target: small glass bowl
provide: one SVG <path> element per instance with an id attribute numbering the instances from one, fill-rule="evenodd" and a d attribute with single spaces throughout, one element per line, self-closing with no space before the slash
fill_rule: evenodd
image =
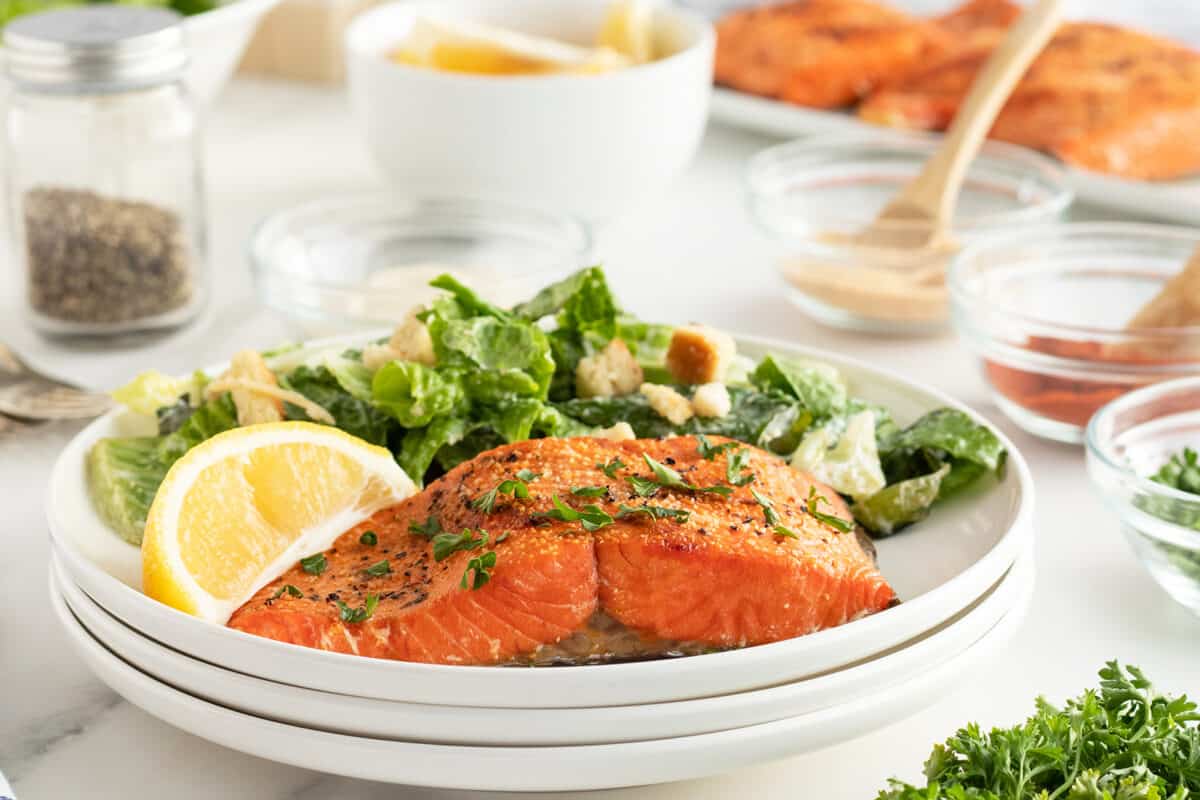
<path id="1" fill-rule="evenodd" d="M 257 290 L 264 303 L 287 318 L 305 338 L 386 326 L 401 320 L 414 305 L 427 303 L 437 291 L 428 286 L 429 280 L 447 271 L 489 300 L 506 307 L 531 296 L 540 288 L 589 263 L 591 236 L 585 224 L 569 216 L 474 199 L 405 196 L 391 193 L 368 193 L 309 203 L 271 215 L 259 225 L 250 242 L 250 257 Z"/>
<path id="2" fill-rule="evenodd" d="M 1200 451 L 1200 377 L 1174 380 L 1134 391 L 1103 407 L 1090 421 L 1086 433 L 1088 472 L 1105 502 L 1118 515 L 1124 532 L 1143 565 L 1170 596 L 1196 614 L 1200 614 L 1200 497 L 1148 479 L 1184 447 Z"/>
<path id="3" fill-rule="evenodd" d="M 746 174 L 750 214 L 765 232 L 780 243 L 779 264 L 793 302 L 812 317 L 833 326 L 871 332 L 924 334 L 945 331 L 948 317 L 944 275 L 949 250 L 932 251 L 924 258 L 913 259 L 911 251 L 867 251 L 846 241 L 871 224 L 887 203 L 918 173 L 940 144 L 940 138 L 923 135 L 882 132 L 851 136 L 815 137 L 769 148 L 752 157 Z M 989 142 L 971 165 L 960 196 L 950 235 L 950 248 L 997 230 L 1049 222 L 1060 216 L 1074 197 L 1065 184 L 1065 171 L 1055 162 L 1023 147 Z"/>
<path id="4" fill-rule="evenodd" d="M 960 253 L 950 267 L 949 284 L 955 328 L 981 362 L 982 372 L 996 404 L 1017 424 L 1032 434 L 1059 441 L 1081 443 L 1088 420 L 1102 406 L 1135 388 L 1200 372 L 1200 326 L 1125 330 L 1130 319 L 1181 269 L 1200 242 L 1200 229 L 1120 223 L 1074 223 L 1013 232 L 977 242 Z"/>

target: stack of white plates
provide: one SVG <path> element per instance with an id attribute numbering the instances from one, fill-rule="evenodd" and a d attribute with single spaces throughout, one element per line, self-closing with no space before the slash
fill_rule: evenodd
<path id="1" fill-rule="evenodd" d="M 1029 554 L 1033 490 L 1027 467 L 1012 447 L 1005 477 L 945 505 L 913 530 L 879 542 L 879 566 L 904 601 L 900 606 L 834 629 L 769 645 L 679 659 L 592 666 L 531 669 L 439 666 L 363 658 L 296 647 L 202 622 L 148 599 L 138 589 L 138 553 L 105 528 L 87 501 L 82 459 L 95 439 L 118 432 L 122 421 L 110 416 L 93 423 L 65 451 L 51 481 L 49 518 L 54 545 L 51 574 L 51 601 L 80 654 L 102 680 L 144 710 L 199 736 L 257 756 L 360 778 L 451 788 L 507 790 L 576 790 L 653 783 L 697 777 L 827 746 L 896 721 L 943 695 L 950 684 L 993 656 L 1015 631 L 1028 605 L 1034 579 Z M 857 393 L 890 407 L 901 420 L 956 402 L 929 390 L 828 354 L 772 344 L 769 349 L 834 362 L 848 375 Z M 754 355 L 768 345 L 743 341 L 741 351 Z"/>

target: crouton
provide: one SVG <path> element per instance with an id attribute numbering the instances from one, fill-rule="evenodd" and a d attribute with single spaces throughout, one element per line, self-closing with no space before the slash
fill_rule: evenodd
<path id="1" fill-rule="evenodd" d="M 724 417 L 730 413 L 732 404 L 730 395 L 725 385 L 719 382 L 711 382 L 699 386 L 693 394 L 691 401 L 693 411 L 697 416 L 711 418 Z"/>
<path id="2" fill-rule="evenodd" d="M 668 386 L 648 383 L 643 383 L 640 388 L 640 393 L 647 398 L 652 409 L 674 425 L 681 425 L 694 415 L 690 401 L 674 389 Z"/>
<path id="3" fill-rule="evenodd" d="M 405 319 L 398 325 L 388 343 L 389 348 L 395 353 L 395 360 L 409 361 L 431 366 L 437 362 L 432 339 L 424 322 L 416 316 L 424 308 L 417 306 L 410 310 Z"/>
<path id="4" fill-rule="evenodd" d="M 605 348 L 580 360 L 575 371 L 576 394 L 580 397 L 607 397 L 633 393 L 643 382 L 643 370 L 623 341 L 619 339 L 612 339 Z"/>
<path id="5" fill-rule="evenodd" d="M 699 325 L 677 327 L 673 333 L 666 358 L 667 367 L 675 380 L 685 384 L 703 384 L 722 380 L 726 371 L 736 354 L 736 344 L 729 335 L 711 328 Z"/>
<path id="6" fill-rule="evenodd" d="M 624 441 L 633 440 L 637 438 L 633 429 L 628 422 L 621 421 L 607 428 L 596 431 L 593 436 L 597 438 L 615 441 Z"/>

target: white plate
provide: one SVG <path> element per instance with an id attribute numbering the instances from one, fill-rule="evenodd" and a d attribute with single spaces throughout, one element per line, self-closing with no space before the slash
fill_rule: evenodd
<path id="1" fill-rule="evenodd" d="M 89 425 L 64 450 L 53 470 L 47 501 L 48 524 L 71 577 L 102 607 L 136 630 L 174 649 L 232 670 L 306 688 L 400 701 L 449 705 L 559 708 L 642 704 L 721 695 L 785 683 L 841 667 L 892 648 L 943 623 L 976 601 L 1011 565 L 1032 534 L 1033 485 L 1027 465 L 1010 441 L 1004 440 L 1010 456 L 1004 477 L 939 507 L 929 519 L 905 532 L 878 542 L 880 568 L 903 601 L 899 606 L 839 627 L 776 643 L 681 659 L 548 670 L 526 670 L 434 665 L 381 660 L 302 648 L 207 623 L 146 598 L 140 591 L 140 551 L 115 537 L 94 511 L 87 495 L 84 468 L 86 452 L 96 440 L 122 431 L 122 421 L 114 412 Z M 853 360 L 816 350 L 758 339 L 741 338 L 738 348 L 752 358 L 768 351 L 825 361 L 840 368 L 856 393 L 891 409 L 901 424 L 937 407 L 950 406 L 975 414 L 946 395 Z"/>
<path id="2" fill-rule="evenodd" d="M 772 688 L 705 699 L 647 705 L 573 709 L 477 708 L 391 702 L 301 689 L 225 670 L 182 655 L 138 634 L 102 610 L 66 576 L 56 557 L 52 559 L 52 574 L 70 610 L 92 636 L 133 667 L 194 696 L 264 718 L 338 733 L 437 744 L 540 746 L 613 743 L 677 737 L 732 729 L 811 713 L 861 695 L 908 681 L 931 667 L 960 654 L 984 636 L 1019 603 L 1033 577 L 1029 558 L 1020 559 L 1001 581 L 973 607 L 936 632 L 895 651 L 841 671 Z"/>
<path id="3" fill-rule="evenodd" d="M 1113 177 L 1064 165 L 1067 173 L 1067 182 L 1079 200 L 1098 206 L 1195 225 L 1200 218 L 1200 177 L 1167 181 L 1140 181 Z M 715 88 L 710 105 L 711 119 L 733 126 L 778 136 L 795 137 L 819 134 L 842 134 L 880 130 L 879 126 L 864 122 L 849 112 L 806 108 L 725 88 Z"/>
<path id="4" fill-rule="evenodd" d="M 249 754 L 301 767 L 368 780 L 468 790 L 559 791 L 599 789 L 697 778 L 826 747 L 897 721 L 944 696 L 949 687 L 990 661 L 1019 627 L 1032 595 L 1032 560 L 1027 558 L 1029 576 L 1017 605 L 991 632 L 965 651 L 925 671 L 913 679 L 813 713 L 758 725 L 693 736 L 628 743 L 559 747 L 477 747 L 434 745 L 348 736 L 279 723 L 208 702 L 168 686 L 126 664 L 88 634 L 52 587 L 51 604 L 79 653 L 100 679 L 135 705 L 170 724 L 214 742 Z"/>

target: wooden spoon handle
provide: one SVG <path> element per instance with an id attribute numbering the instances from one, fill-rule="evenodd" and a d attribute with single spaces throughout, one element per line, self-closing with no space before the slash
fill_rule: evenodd
<path id="1" fill-rule="evenodd" d="M 1200 248 L 1198 248 L 1180 273 L 1165 284 L 1158 294 L 1147 303 L 1133 318 L 1127 326 L 1127 330 L 1143 330 L 1153 328 L 1183 327 L 1200 324 Z"/>
<path id="2" fill-rule="evenodd" d="M 1041 0 L 1024 13 L 992 54 L 975 80 L 946 135 L 942 145 L 926 164 L 920 175 L 909 184 L 897 200 L 924 208 L 939 225 L 945 227 L 949 225 L 968 166 L 978 152 L 1001 109 L 1022 76 L 1056 31 L 1063 12 L 1063 0 Z"/>

